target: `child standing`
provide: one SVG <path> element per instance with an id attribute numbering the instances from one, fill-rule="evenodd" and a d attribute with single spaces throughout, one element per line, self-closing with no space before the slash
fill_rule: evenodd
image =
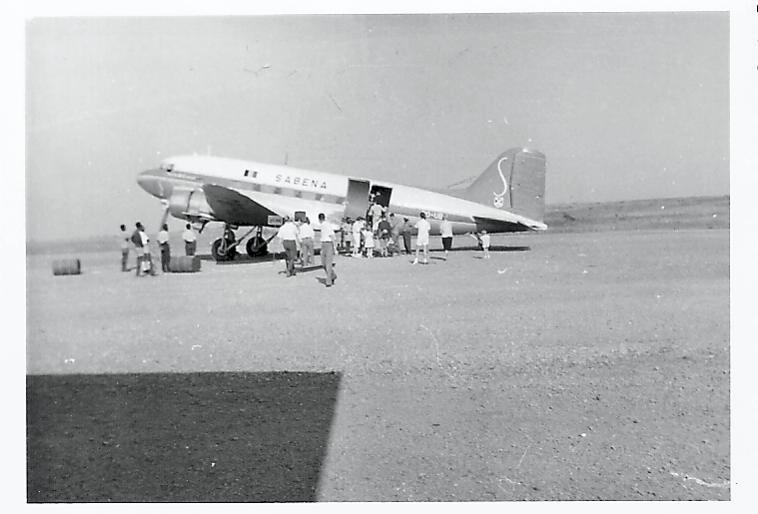
<path id="1" fill-rule="evenodd" d="M 490 259 L 489 249 L 490 245 L 490 236 L 484 228 L 481 232 L 480 239 L 484 254 L 483 259 Z"/>
<path id="2" fill-rule="evenodd" d="M 364 244 L 366 252 L 366 258 L 373 258 L 374 256 L 373 254 L 375 245 L 374 242 L 374 236 L 372 231 L 369 227 L 365 227 L 362 232 L 364 237 Z"/>

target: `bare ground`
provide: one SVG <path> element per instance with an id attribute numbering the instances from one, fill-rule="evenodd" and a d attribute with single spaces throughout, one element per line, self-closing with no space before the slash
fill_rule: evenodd
<path id="1" fill-rule="evenodd" d="M 316 439 L 329 441 L 317 464 L 317 488 L 310 498 L 323 501 L 492 500 L 658 500 L 730 498 L 729 410 L 729 230 L 692 229 L 513 235 L 492 238 L 497 250 L 488 262 L 462 237 L 446 262 L 437 251 L 429 266 L 412 266 L 406 257 L 368 261 L 339 257 L 336 287 L 324 288 L 319 269 L 284 279 L 281 261 L 220 266 L 204 261 L 201 273 L 140 278 L 118 271 L 119 251 L 83 255 L 83 276 L 52 277 L 49 255 L 28 256 L 28 342 L 28 445 L 34 449 L 42 437 L 48 451 L 29 455 L 29 500 L 50 501 L 31 485 L 54 481 L 58 491 L 78 491 L 66 478 L 66 440 L 77 430 L 94 439 L 110 437 L 107 427 L 115 419 L 128 420 L 162 457 L 163 475 L 131 453 L 128 461 L 137 469 L 153 470 L 166 487 L 200 491 L 191 481 L 210 480 L 221 466 L 229 476 L 245 477 L 244 460 L 229 457 L 240 451 L 257 460 L 270 446 L 219 447 L 214 467 L 208 467 L 213 451 L 187 456 L 162 437 L 151 438 L 150 425 L 124 417 L 118 392 L 93 396 L 104 415 L 71 420 L 72 411 L 45 406 L 90 389 L 98 374 L 144 374 L 191 376 L 204 372 L 282 373 L 287 372 L 337 373 L 340 378 L 337 395 L 325 391 L 323 405 L 332 421 L 322 421 L 305 448 L 317 448 Z M 212 410 L 221 420 L 194 423 L 183 437 L 205 445 L 225 422 L 238 427 L 235 411 L 256 396 L 255 380 L 230 408 Z M 263 413 L 261 425 L 238 436 L 261 440 L 260 430 L 284 431 L 294 423 L 290 410 Z M 286 501 L 293 484 L 285 473 L 256 501 Z M 166 501 L 235 499 L 233 491 L 220 485 L 203 498 L 165 495 Z M 99 465 L 97 474 L 77 478 L 95 487 L 110 468 Z M 50 386 L 59 374 L 79 376 L 68 388 Z M 58 412 L 60 419 L 37 431 L 47 411 Z M 128 479 L 118 491 L 135 490 Z M 282 469 L 275 458 L 270 469 Z"/>

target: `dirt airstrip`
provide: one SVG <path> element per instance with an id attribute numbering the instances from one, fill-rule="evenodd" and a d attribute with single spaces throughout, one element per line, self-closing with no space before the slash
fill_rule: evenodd
<path id="1" fill-rule="evenodd" d="M 53 277 L 50 254 L 27 256 L 27 347 L 28 501 L 192 501 L 659 500 L 730 499 L 729 402 L 729 228 L 688 227 L 683 229 L 566 231 L 493 237 L 492 259 L 484 261 L 468 237 L 457 238 L 447 262 L 438 251 L 428 266 L 412 266 L 406 257 L 366 260 L 338 257 L 336 287 L 324 288 L 318 268 L 285 279 L 280 260 L 225 265 L 204 261 L 200 273 L 140 278 L 119 271 L 119 250 L 81 254 L 83 275 Z"/>

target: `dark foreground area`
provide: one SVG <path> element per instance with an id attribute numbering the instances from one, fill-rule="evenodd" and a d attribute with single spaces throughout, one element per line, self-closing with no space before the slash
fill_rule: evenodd
<path id="1" fill-rule="evenodd" d="M 191 502 L 195 501 L 254 502 L 303 502 L 314 501 L 333 417 L 340 378 L 339 373 L 165 373 L 97 375 L 43 375 L 27 377 L 27 498 L 29 502 Z"/>

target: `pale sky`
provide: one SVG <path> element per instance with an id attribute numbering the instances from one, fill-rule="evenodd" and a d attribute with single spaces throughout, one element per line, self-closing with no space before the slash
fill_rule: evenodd
<path id="1" fill-rule="evenodd" d="M 349 175 L 353 174 L 435 189 L 481 173 L 499 152 L 524 145 L 544 152 L 547 157 L 547 204 L 729 194 L 729 19 L 727 13 L 569 13 L 565 14 L 256 16 L 160 18 L 37 18 L 27 23 L 26 148 L 27 239 L 47 239 L 112 234 L 122 222 L 130 226 L 139 218 L 153 231 L 160 217 L 160 202 L 137 187 L 135 176 L 171 154 L 202 153 L 296 166 Z"/>

